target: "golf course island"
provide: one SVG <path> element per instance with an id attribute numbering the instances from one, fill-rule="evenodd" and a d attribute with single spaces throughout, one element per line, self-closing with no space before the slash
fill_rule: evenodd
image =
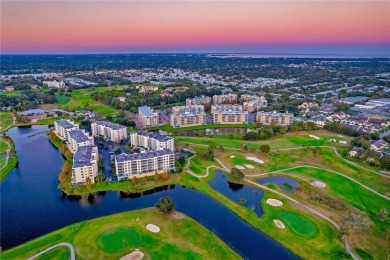
<path id="1" fill-rule="evenodd" d="M 154 208 L 146 208 L 95 219 L 71 225 L 28 242 L 22 245 L 2 253 L 0 259 L 26 259 L 54 245 L 61 243 L 68 243 L 73 246 L 76 259 L 121 259 L 133 259 L 124 257 L 132 253 L 136 257 L 143 254 L 142 259 L 223 259 L 227 256 L 231 259 L 241 259 L 238 255 L 215 235 L 197 222 L 187 216 L 183 218 L 173 218 L 163 214 Z M 55 248 L 41 255 L 39 259 L 70 259 L 70 249 L 64 246 Z M 153 223 L 160 228 L 160 232 L 154 234 L 145 228 L 149 223 Z"/>

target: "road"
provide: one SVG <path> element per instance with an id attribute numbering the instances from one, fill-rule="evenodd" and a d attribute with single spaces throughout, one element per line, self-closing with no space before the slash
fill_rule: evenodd
<path id="1" fill-rule="evenodd" d="M 31 257 L 27 259 L 30 260 L 37 258 L 39 256 L 40 256 L 53 249 L 61 246 L 65 246 L 69 248 L 70 250 L 70 258 L 71 260 L 75 260 L 75 254 L 74 249 L 72 245 L 73 244 L 67 243 L 59 243 L 59 244 L 52 246 Z"/>

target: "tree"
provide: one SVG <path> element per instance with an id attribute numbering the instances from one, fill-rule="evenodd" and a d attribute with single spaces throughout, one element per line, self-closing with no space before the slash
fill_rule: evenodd
<path id="1" fill-rule="evenodd" d="M 388 215 L 388 210 L 386 208 L 382 207 L 379 214 L 378 215 L 378 216 L 381 220 L 382 221 L 384 222 L 386 219 Z"/>
<path id="2" fill-rule="evenodd" d="M 224 147 L 221 145 L 220 144 L 218 149 L 220 152 L 224 152 Z"/>
<path id="3" fill-rule="evenodd" d="M 90 190 L 92 187 L 92 181 L 88 176 L 86 179 L 86 183 L 85 181 L 87 189 Z"/>
<path id="4" fill-rule="evenodd" d="M 270 146 L 267 144 L 263 144 L 265 145 L 260 145 L 260 151 L 263 153 L 269 153 L 270 151 Z"/>
<path id="5" fill-rule="evenodd" d="M 360 213 L 350 212 L 342 215 L 342 220 L 344 224 L 344 229 L 348 232 L 354 230 L 361 230 L 368 231 L 370 230 L 371 222 L 369 218 L 365 215 Z"/>
<path id="6" fill-rule="evenodd" d="M 245 176 L 242 171 L 236 168 L 232 168 L 230 172 L 232 179 L 239 180 L 243 179 Z"/>
<path id="7" fill-rule="evenodd" d="M 176 204 L 175 205 L 170 197 L 163 197 L 165 198 L 160 198 L 156 204 L 155 205 L 156 208 L 161 212 L 164 214 L 169 214 L 173 212 L 175 210 Z"/>

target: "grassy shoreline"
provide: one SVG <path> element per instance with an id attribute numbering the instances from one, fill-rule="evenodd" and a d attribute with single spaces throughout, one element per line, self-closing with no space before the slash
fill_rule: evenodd
<path id="1" fill-rule="evenodd" d="M 18 158 L 13 141 L 10 137 L 6 137 L 2 136 L 0 138 L 1 141 L 9 143 L 11 148 L 8 160 L 8 162 L 2 170 L 0 170 L 0 182 L 2 182 L 15 167 L 17 167 L 18 162 Z"/>

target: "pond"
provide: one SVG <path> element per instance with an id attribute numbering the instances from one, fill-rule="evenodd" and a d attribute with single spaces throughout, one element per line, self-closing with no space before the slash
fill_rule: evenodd
<path id="1" fill-rule="evenodd" d="M 267 177 L 260 179 L 256 180 L 256 182 L 260 184 L 273 183 L 277 185 L 283 190 L 290 193 L 294 193 L 297 188 L 299 188 L 299 186 L 298 182 L 290 178 L 282 176 L 269 176 L 271 177 Z"/>
<path id="2" fill-rule="evenodd" d="M 246 259 L 298 259 L 295 255 L 280 244 L 242 220 L 219 202 L 204 194 L 192 189 L 174 185 L 161 187 L 141 194 L 126 195 L 125 193 L 109 191 L 81 197 L 67 196 L 58 189 L 58 181 L 57 177 L 64 160 L 60 152 L 50 142 L 43 131 L 48 130 L 48 126 L 34 126 L 30 128 L 13 128 L 6 133 L 14 140 L 19 159 L 19 167 L 13 170 L 0 185 L 1 195 L 1 247 L 5 250 L 42 235 L 73 223 L 121 212 L 149 207 L 153 206 L 160 197 L 170 196 L 177 205 L 177 210 L 182 212 L 194 219 L 216 234 L 221 239 Z"/>

